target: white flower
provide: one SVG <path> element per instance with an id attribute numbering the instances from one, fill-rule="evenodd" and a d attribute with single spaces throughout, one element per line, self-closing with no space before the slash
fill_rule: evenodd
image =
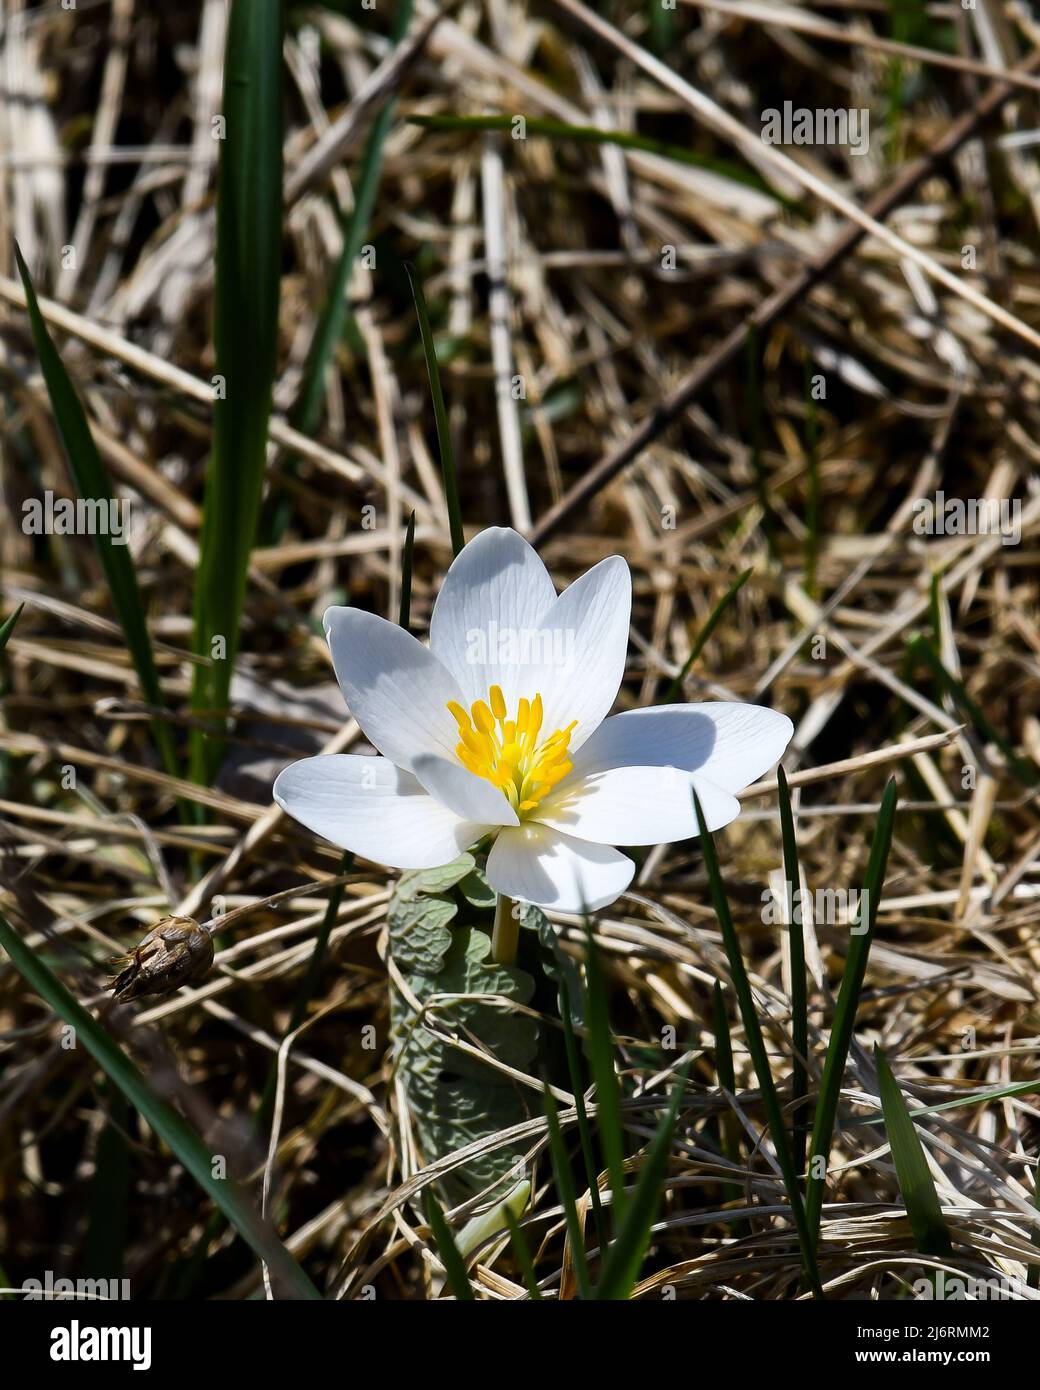
<path id="1" fill-rule="evenodd" d="M 733 821 L 740 807 L 734 795 L 779 760 L 793 732 L 789 718 L 766 708 L 739 703 L 675 704 L 608 716 L 625 671 L 632 586 L 627 563 L 617 555 L 603 560 L 558 596 L 544 566 L 530 545 L 513 530 L 493 528 L 480 533 L 454 560 L 432 611 L 429 647 L 383 618 L 349 607 L 328 608 L 323 620 L 338 679 L 353 716 L 381 756 L 323 755 L 298 761 L 280 774 L 273 789 L 277 804 L 315 833 L 370 860 L 405 870 L 445 865 L 487 834 L 494 837 L 486 865 L 489 882 L 500 895 L 566 911 L 605 907 L 625 891 L 636 866 L 613 845 L 649 845 L 691 838 L 698 833 L 691 791 L 696 788 L 709 830 Z"/>

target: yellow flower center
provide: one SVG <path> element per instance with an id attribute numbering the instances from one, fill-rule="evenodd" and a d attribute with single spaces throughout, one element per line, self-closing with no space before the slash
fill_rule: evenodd
<path id="1" fill-rule="evenodd" d="M 543 713 L 542 695 L 536 694 L 533 700 L 520 698 L 515 719 L 510 719 L 501 687 L 495 685 L 490 688 L 488 701 L 476 700 L 469 711 L 453 700 L 447 706 L 457 723 L 460 741 L 456 749 L 459 759 L 468 770 L 499 787 L 521 819 L 573 768 L 567 756 L 571 733 L 578 721 L 574 721 L 539 742 Z"/>

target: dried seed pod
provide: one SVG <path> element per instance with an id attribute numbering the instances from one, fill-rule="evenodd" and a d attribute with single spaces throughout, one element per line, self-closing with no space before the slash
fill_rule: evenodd
<path id="1" fill-rule="evenodd" d="M 186 917 L 167 917 L 150 930 L 136 947 L 126 955 L 112 960 L 111 965 L 115 973 L 108 983 L 119 1003 L 145 995 L 166 995 L 182 985 L 200 978 L 209 970 L 214 958 L 213 938 L 194 919 Z"/>

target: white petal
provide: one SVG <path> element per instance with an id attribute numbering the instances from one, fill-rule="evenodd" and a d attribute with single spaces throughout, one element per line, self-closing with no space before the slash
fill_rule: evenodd
<path id="1" fill-rule="evenodd" d="M 517 532 L 507 528 L 488 528 L 467 544 L 451 565 L 435 604 L 430 625 L 430 649 L 453 675 L 464 693 L 466 707 L 479 698 L 486 699 L 490 684 L 500 684 L 512 711 L 521 696 L 535 693 L 523 688 L 521 656 L 525 647 L 537 646 L 539 621 L 557 598 L 554 585 L 536 552 Z"/>
<path id="2" fill-rule="evenodd" d="M 566 912 L 594 911 L 611 903 L 628 887 L 635 870 L 634 862 L 608 846 L 577 840 L 541 825 L 526 822 L 517 828 L 500 831 L 488 857 L 487 874 L 491 887 L 513 898 Z"/>
<path id="3" fill-rule="evenodd" d="M 709 832 L 728 824 L 739 814 L 740 806 L 735 797 L 700 776 L 671 767 L 620 767 L 578 778 L 573 773 L 532 813 L 538 821 L 581 839 L 607 844 L 648 845 L 690 839 L 699 834 L 692 793 L 696 787 Z"/>
<path id="4" fill-rule="evenodd" d="M 519 822 L 515 811 L 502 791 L 483 778 L 476 776 L 457 761 L 429 755 L 416 759 L 414 771 L 421 784 L 440 802 L 462 817 L 490 825 L 516 826 Z"/>
<path id="5" fill-rule="evenodd" d="M 457 683 L 431 652 L 400 627 L 368 612 L 348 607 L 329 607 L 324 616 L 324 625 L 338 679 L 351 712 L 371 743 L 392 762 L 410 770 L 417 756 L 437 752 L 453 758 L 458 739 L 456 723 L 447 708 L 448 702 L 461 699 Z"/>
<path id="6" fill-rule="evenodd" d="M 788 717 L 765 707 L 739 703 L 715 702 L 703 704 L 680 704 L 629 711 L 605 720 L 574 761 L 574 770 L 566 782 L 612 768 L 628 766 L 672 766 L 693 773 L 727 792 L 736 792 L 755 781 L 781 758 L 794 730 Z"/>
<path id="7" fill-rule="evenodd" d="M 425 791 L 415 777 L 383 758 L 357 755 L 327 754 L 304 759 L 289 766 L 275 779 L 273 798 L 287 813 L 320 836 L 367 859 L 401 869 L 436 867 L 450 862 L 484 834 L 488 827 L 460 818 Z"/>
<path id="8" fill-rule="evenodd" d="M 627 563 L 619 556 L 611 556 L 599 563 L 567 588 L 543 617 L 541 626 L 547 631 L 550 659 L 529 674 L 535 688 L 526 694 L 542 693 L 544 712 L 542 729 L 547 734 L 577 720 L 569 745 L 572 753 L 583 745 L 607 715 L 615 699 L 623 677 L 627 653 L 631 602 L 631 579 Z"/>

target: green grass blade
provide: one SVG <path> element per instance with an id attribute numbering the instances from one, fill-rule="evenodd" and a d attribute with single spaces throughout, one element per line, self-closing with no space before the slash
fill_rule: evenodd
<path id="1" fill-rule="evenodd" d="M 315 996 L 327 951 L 328 941 L 342 901 L 345 885 L 339 882 L 330 891 L 326 910 L 294 1002 L 286 1035 L 294 1032 L 304 1021 L 310 1000 Z M 277 1087 L 278 1062 L 277 1054 L 271 1061 L 266 1084 L 256 1111 L 254 1123 L 259 1130 L 266 1123 L 270 1115 Z M 350 871 L 355 858 L 350 851 L 344 851 L 336 874 L 337 878 Z"/>
<path id="2" fill-rule="evenodd" d="M 597 1179 L 598 1174 L 593 1152 L 591 1133 L 584 1096 L 585 1084 L 580 1055 L 571 1014 L 569 990 L 561 973 L 558 985 L 560 1015 L 564 1034 L 565 1051 L 572 1094 L 575 1098 L 577 1125 L 598 1241 L 601 1248 L 606 1248 L 608 1236 Z"/>
<path id="3" fill-rule="evenodd" d="M 952 1249 L 950 1234 L 926 1160 L 922 1145 L 905 1101 L 887 1060 L 879 1047 L 875 1046 L 874 1052 L 885 1124 L 902 1196 L 917 1247 L 921 1254 L 940 1258 L 949 1255 Z"/>
<path id="4" fill-rule="evenodd" d="M 717 979 L 713 986 L 713 1027 L 715 1042 L 716 1073 L 719 1085 L 733 1094 L 736 1088 L 732 1049 L 732 1043 L 725 1003 L 725 998 L 721 983 Z"/>
<path id="5" fill-rule="evenodd" d="M 18 622 L 24 607 L 24 602 L 16 608 L 0 626 L 0 652 L 4 649 Z"/>
<path id="6" fill-rule="evenodd" d="M 866 922 L 863 921 L 863 901 L 861 897 L 854 922 L 850 926 L 850 944 L 831 1028 L 831 1035 L 825 1059 L 810 1146 L 810 1159 L 806 1207 L 814 1244 L 818 1233 L 826 1177 L 814 1175 L 814 1168 L 825 1169 L 829 1156 L 840 1093 L 884 881 L 896 808 L 896 783 L 890 778 L 881 802 L 864 882 L 867 907 Z M 867 930 L 857 933 L 855 929 L 864 926 Z"/>
<path id="7" fill-rule="evenodd" d="M 817 402 L 812 397 L 812 360 L 808 352 L 804 360 L 805 440 L 805 449 L 807 464 L 807 486 L 805 516 L 805 533 L 804 562 L 806 594 L 815 599 L 817 588 L 816 576 L 819 547 L 819 502 L 820 490 Z"/>
<path id="8" fill-rule="evenodd" d="M 20 604 L 0 626 L 0 654 L 6 647 L 7 643 L 17 624 L 25 604 Z M 7 796 L 7 784 L 10 768 L 10 755 L 5 752 L 0 754 L 0 796 Z M 7 670 L 0 664 L 0 702 L 8 691 Z M 3 1281 L 0 1277 L 0 1286 L 3 1286 Z"/>
<path id="9" fill-rule="evenodd" d="M 465 544 L 457 482 L 457 477 L 449 423 L 441 383 L 435 343 L 422 285 L 414 266 L 406 262 L 406 269 L 414 298 L 433 401 L 438 444 L 453 554 L 458 555 Z"/>
<path id="10" fill-rule="evenodd" d="M 1000 749 L 1013 773 L 1027 786 L 1035 786 L 1040 778 L 1035 769 L 1028 761 L 1016 753 L 1005 736 L 996 728 L 960 682 L 945 667 L 929 642 L 923 636 L 916 636 L 907 645 L 907 656 L 921 658 L 928 665 L 941 690 L 949 695 L 957 706 L 984 739 L 993 743 Z"/>
<path id="11" fill-rule="evenodd" d="M 819 1295 L 821 1291 L 814 1250 L 803 1202 L 801 1189 L 769 1064 L 758 1015 L 722 881 L 713 841 L 709 833 L 698 796 L 694 791 L 693 796 L 711 899 L 723 939 L 733 986 L 744 1027 L 747 1046 L 758 1080 L 767 1120 L 790 1205 L 792 1218 L 798 1237 L 805 1273 L 813 1292 Z"/>
<path id="12" fill-rule="evenodd" d="M 675 42 L 675 15 L 673 11 L 665 7 L 661 0 L 648 0 L 648 24 L 651 52 L 660 57 L 666 55 L 672 48 Z"/>
<path id="13" fill-rule="evenodd" d="M 267 433 L 276 364 L 282 241 L 282 6 L 279 0 L 233 0 L 228 21 L 223 97 L 225 136 L 221 143 L 218 173 L 214 336 L 217 375 L 224 387 L 214 402 L 212 451 L 207 472 L 195 597 L 194 650 L 206 660 L 194 669 L 192 709 L 197 714 L 226 711 L 239 640 L 250 556 L 254 542 L 266 462 Z M 223 757 L 223 741 L 195 728 L 191 736 L 192 776 L 204 785 L 211 782 Z"/>
<path id="14" fill-rule="evenodd" d="M 614 1048 L 610 1027 L 606 984 L 590 924 L 586 920 L 586 973 L 588 1052 L 595 1089 L 597 1132 L 599 1136 L 611 1185 L 614 1230 L 617 1231 L 623 1215 L 625 1203 L 624 1134 L 621 1115 L 621 1091 L 614 1063 Z"/>
<path id="15" fill-rule="evenodd" d="M 331 280 L 326 301 L 319 318 L 304 367 L 301 389 L 294 414 L 294 424 L 305 434 L 312 434 L 319 421 L 326 373 L 337 345 L 342 339 L 350 313 L 347 292 L 351 276 L 372 216 L 382 171 L 384 146 L 393 122 L 396 101 L 392 94 L 378 111 L 369 134 L 356 187 L 352 212 L 342 221 L 342 249 Z M 413 0 L 398 0 L 392 28 L 392 43 L 397 44 L 408 28 L 412 18 Z"/>
<path id="16" fill-rule="evenodd" d="M 580 1297 L 586 1301 L 590 1296 L 590 1281 L 581 1220 L 578 1211 L 569 1158 L 559 1122 L 556 1104 L 550 1089 L 547 1084 L 542 1095 L 547 1124 L 550 1155 L 557 1193 L 563 1210 Z"/>
<path id="17" fill-rule="evenodd" d="M 353 321 L 348 295 L 350 279 L 371 220 L 382 172 L 384 144 L 393 122 L 396 100 L 392 93 L 377 114 L 367 140 L 350 213 L 340 213 L 341 252 L 333 269 L 302 370 L 300 388 L 291 414 L 294 427 L 307 436 L 313 435 L 320 422 L 327 374 L 337 349 Z M 260 525 L 264 545 L 275 545 L 282 541 L 292 513 L 291 497 L 284 489 L 268 500 Z M 399 0 L 392 25 L 391 41 L 398 44 L 411 22 L 414 0 Z M 283 475 L 295 474 L 298 464 L 292 454 L 282 462 Z"/>
<path id="18" fill-rule="evenodd" d="M 0 943 L 21 975 L 59 1017 L 72 1026 L 76 1038 L 170 1149 L 257 1255 L 268 1265 L 273 1278 L 299 1299 L 321 1299 L 317 1290 L 271 1229 L 260 1218 L 246 1196 L 232 1179 L 213 1176 L 213 1157 L 199 1136 L 167 1102 L 154 1094 L 140 1071 L 95 1018 L 88 1014 L 51 970 L 29 949 L 4 917 L 0 914 Z"/>
<path id="19" fill-rule="evenodd" d="M 409 122 L 424 128 L 451 131 L 513 131 L 517 120 L 524 120 L 526 134 L 545 136 L 552 140 L 571 140 L 595 144 L 615 145 L 623 149 L 648 153 L 711 172 L 762 192 L 786 207 L 799 207 L 798 201 L 781 195 L 758 175 L 730 161 L 702 156 L 687 148 L 626 131 L 573 124 L 549 118 L 508 114 L 474 115 L 437 114 L 409 116 Z"/>
<path id="20" fill-rule="evenodd" d="M 968 1095 L 932 1106 L 915 1109 L 909 1112 L 912 1120 L 976 1104 L 981 1104 L 1019 1094 L 1034 1093 L 1040 1091 L 1040 1080 L 1036 1079 L 1024 1082 L 1012 1083 Z M 858 1121 L 864 1125 L 876 1125 L 885 1123 L 882 1114 L 873 1119 Z"/>
<path id="21" fill-rule="evenodd" d="M 131 1175 L 130 1152 L 127 1136 L 129 1109 L 124 1095 L 116 1086 L 108 1086 L 106 1100 L 107 1117 L 97 1143 L 95 1165 L 87 1201 L 87 1233 L 84 1245 L 83 1270 L 84 1277 L 117 1279 L 122 1277 L 124 1266 L 124 1248 L 128 1231 L 129 1203 Z"/>
<path id="22" fill-rule="evenodd" d="M 789 790 L 783 766 L 777 770 L 780 817 L 784 863 L 791 976 L 792 1046 L 792 1154 L 798 1174 L 804 1174 L 807 1140 L 805 1099 L 808 1092 L 807 1060 L 808 1055 L 808 1019 L 806 970 L 802 924 L 795 921 L 795 892 L 800 893 L 800 869 Z"/>
<path id="23" fill-rule="evenodd" d="M 663 703 L 672 703 L 682 696 L 684 682 L 690 671 L 726 610 L 752 573 L 754 568 L 747 568 L 730 585 L 715 606 L 694 640 L 689 654 L 681 670 L 671 683 L 665 693 Z"/>
<path id="24" fill-rule="evenodd" d="M 637 1280 L 651 1237 L 652 1227 L 661 1203 L 673 1135 L 690 1065 L 688 1060 L 678 1073 L 669 1106 L 661 1120 L 649 1146 L 623 1220 L 603 1263 L 602 1272 L 595 1293 L 596 1300 L 627 1300 Z"/>
<path id="25" fill-rule="evenodd" d="M 731 1037 L 724 994 L 720 981 L 715 981 L 713 988 L 713 1029 L 715 1040 L 715 1055 L 717 1085 L 732 1095 L 736 1093 L 736 1086 Z M 733 1163 L 739 1162 L 739 1136 L 731 1110 L 720 1112 L 718 1136 L 720 1151 Z M 739 1198 L 740 1190 L 735 1183 L 725 1183 L 723 1187 L 724 1200 L 728 1202 Z"/>
<path id="26" fill-rule="evenodd" d="M 27 267 L 16 244 L 15 255 L 25 293 L 31 332 L 73 482 L 80 497 L 106 506 L 115 496 L 92 435 L 86 414 L 47 329 Z M 155 663 L 142 600 L 128 546 L 116 544 L 112 535 L 97 528 L 93 541 L 136 672 L 145 702 L 159 708 L 165 704 Z M 170 726 L 158 719 L 151 726 L 166 772 L 175 777 L 179 772 Z"/>
<path id="27" fill-rule="evenodd" d="M 325 961 L 329 937 L 341 904 L 346 885 L 338 882 L 330 891 L 325 913 L 314 944 L 300 988 L 294 1003 L 288 1031 L 292 1032 L 302 1024 L 306 1015 L 307 1006 L 316 993 L 320 974 Z M 344 851 L 335 877 L 350 873 L 354 863 L 354 854 L 350 851 Z"/>
<path id="28" fill-rule="evenodd" d="M 535 1269 L 526 1238 L 516 1217 L 507 1209 L 503 1214 L 510 1234 L 513 1252 L 521 1271 L 521 1275 L 530 1298 L 537 1301 L 542 1299 Z"/>
<path id="29" fill-rule="evenodd" d="M 770 558 L 777 562 L 779 555 L 777 541 L 777 519 L 769 494 L 769 480 L 763 455 L 763 405 L 761 378 L 761 357 L 762 351 L 757 323 L 751 322 L 748 328 L 745 344 L 745 403 L 748 414 L 749 453 L 761 515 L 761 523 Z"/>
<path id="30" fill-rule="evenodd" d="M 942 609 L 940 600 L 941 590 L 941 574 L 939 570 L 934 570 L 931 575 L 929 583 L 928 611 L 932 637 L 932 649 L 938 656 L 942 651 L 943 636 Z"/>
<path id="31" fill-rule="evenodd" d="M 399 624 L 405 631 L 409 631 L 412 583 L 415 524 L 415 513 L 413 509 L 408 520 L 402 556 L 402 569 Z"/>
<path id="32" fill-rule="evenodd" d="M 424 1207 L 437 1252 L 445 1271 L 449 1286 L 458 1301 L 476 1301 L 464 1262 L 432 1187 L 427 1187 L 425 1195 Z"/>

